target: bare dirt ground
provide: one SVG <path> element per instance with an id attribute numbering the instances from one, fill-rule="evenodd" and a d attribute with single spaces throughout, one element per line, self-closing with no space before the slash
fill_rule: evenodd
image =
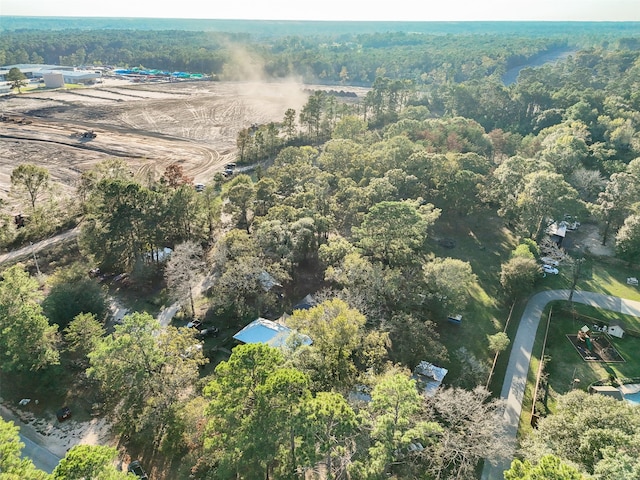
<path id="1" fill-rule="evenodd" d="M 42 90 L 0 97 L 0 112 L 6 119 L 0 122 L 0 199 L 9 193 L 11 171 L 21 163 L 33 163 L 49 169 L 53 182 L 71 195 L 81 173 L 102 160 L 116 157 L 125 159 L 139 179 L 160 176 L 168 165 L 178 162 L 197 184 L 210 182 L 214 174 L 235 158 L 237 132 L 255 123 L 280 122 L 289 107 L 299 112 L 309 96 L 305 89 L 314 88 L 297 83 L 217 82 L 202 81 L 192 82 L 136 84 L 120 80 L 106 80 L 97 86 L 76 89 Z M 81 133 L 92 130 L 97 134 L 96 138 L 82 138 Z"/>
<path id="2" fill-rule="evenodd" d="M 583 248 L 592 255 L 600 257 L 611 257 L 615 256 L 614 245 L 614 241 L 610 238 L 606 245 L 602 245 L 602 235 L 597 225 L 591 224 L 584 224 L 576 231 L 570 234 L 575 238 L 573 239 L 575 247 Z"/>
<path id="3" fill-rule="evenodd" d="M 86 422 L 78 422 L 72 419 L 63 423 L 57 422 L 56 416 L 32 412 L 31 403 L 26 406 L 10 405 L 4 402 L 0 406 L 0 412 L 5 421 L 11 421 L 20 426 L 22 433 L 41 446 L 60 458 L 64 457 L 68 449 L 78 444 L 101 445 L 116 445 L 116 439 L 110 432 L 110 428 L 105 418 L 96 418 Z"/>

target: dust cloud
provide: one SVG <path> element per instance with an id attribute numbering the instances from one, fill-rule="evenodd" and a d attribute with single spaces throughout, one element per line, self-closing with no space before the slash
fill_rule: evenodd
<path id="1" fill-rule="evenodd" d="M 258 97 L 265 94 L 265 84 L 269 85 L 267 90 L 269 95 L 280 98 L 289 103 L 294 110 L 298 111 L 306 102 L 309 94 L 304 92 L 302 78 L 293 76 L 275 79 L 266 74 L 264 59 L 247 50 L 244 46 L 236 44 L 229 44 L 226 49 L 230 54 L 230 58 L 225 66 L 220 78 L 226 81 L 242 82 L 244 86 L 244 94 L 251 97 Z"/>

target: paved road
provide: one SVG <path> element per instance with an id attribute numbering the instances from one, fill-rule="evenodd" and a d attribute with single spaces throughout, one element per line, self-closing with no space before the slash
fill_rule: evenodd
<path id="1" fill-rule="evenodd" d="M 20 439 L 25 445 L 22 451 L 22 457 L 31 459 L 35 466 L 39 469 L 51 474 L 61 459 L 45 448 L 37 444 L 25 436 L 20 433 Z"/>
<path id="2" fill-rule="evenodd" d="M 557 300 L 568 300 L 570 290 L 551 290 L 538 293 L 530 299 L 521 318 L 517 333 L 513 342 L 502 390 L 501 397 L 507 401 L 504 414 L 505 430 L 504 434 L 508 439 L 512 458 L 517 446 L 517 433 L 533 345 L 535 340 L 537 330 L 543 311 L 548 303 Z M 597 293 L 576 291 L 573 296 L 573 301 L 584 304 L 640 317 L 640 302 L 620 298 Z M 504 480 L 503 472 L 510 467 L 510 461 L 496 465 L 492 465 L 486 461 L 481 480 Z"/>
<path id="3" fill-rule="evenodd" d="M 24 424 L 6 407 L 0 405 L 0 416 L 6 421 L 13 421 L 15 425 L 20 427 L 20 441 L 25 445 L 22 451 L 22 458 L 30 458 L 38 469 L 51 473 L 60 461 L 59 457 L 44 447 L 39 444 L 40 440 L 39 437 L 40 435 L 32 426 Z"/>

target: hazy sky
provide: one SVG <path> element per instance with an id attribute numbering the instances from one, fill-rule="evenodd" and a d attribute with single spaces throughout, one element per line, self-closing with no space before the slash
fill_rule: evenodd
<path id="1" fill-rule="evenodd" d="M 0 15 L 57 16 L 160 17 L 173 18 L 314 20 L 413 20 L 418 21 L 531 20 L 608 21 L 640 21 L 640 0 L 377 0 L 198 0 L 0 0 Z"/>

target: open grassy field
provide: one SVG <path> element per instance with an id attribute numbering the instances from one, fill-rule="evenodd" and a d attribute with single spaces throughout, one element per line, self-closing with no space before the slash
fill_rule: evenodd
<path id="1" fill-rule="evenodd" d="M 434 319 L 440 326 L 441 340 L 448 349 L 451 359 L 450 364 L 445 366 L 450 370 L 450 379 L 458 378 L 461 368 L 452 355 L 458 348 L 464 347 L 481 359 L 493 358 L 488 349 L 487 335 L 492 335 L 502 330 L 508 315 L 510 306 L 504 302 L 500 287 L 500 265 L 508 258 L 515 245 L 516 240 L 510 231 L 504 226 L 504 221 L 491 212 L 483 211 L 472 217 L 449 217 L 439 219 L 436 223 L 432 237 L 433 252 L 439 257 L 450 257 L 469 262 L 478 280 L 471 293 L 472 298 L 464 311 L 451 313 L 463 313 L 463 319 L 460 325 L 449 324 L 445 319 Z M 452 249 L 441 246 L 443 239 L 451 239 L 456 243 Z"/>

